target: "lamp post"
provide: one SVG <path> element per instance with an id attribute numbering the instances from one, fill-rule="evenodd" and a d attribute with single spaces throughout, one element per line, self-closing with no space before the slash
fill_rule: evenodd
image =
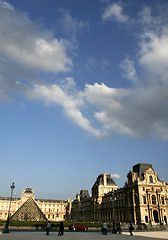
<path id="1" fill-rule="evenodd" d="M 10 210 L 12 198 L 14 187 L 15 189 L 14 181 L 10 187 L 11 189 L 10 203 L 9 204 L 8 215 L 5 225 L 3 232 L 4 233 L 9 233 L 9 228 L 8 230 L 10 215 Z"/>
<path id="2" fill-rule="evenodd" d="M 118 199 L 116 198 L 110 198 L 110 200 L 113 204 L 113 228 L 112 233 L 116 233 L 115 224 L 115 215 L 114 202 Z"/>

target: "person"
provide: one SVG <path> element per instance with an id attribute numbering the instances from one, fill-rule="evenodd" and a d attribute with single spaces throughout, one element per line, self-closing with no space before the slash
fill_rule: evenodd
<path id="1" fill-rule="evenodd" d="M 118 222 L 117 225 L 117 231 L 120 235 L 122 233 L 121 230 L 120 222 Z"/>
<path id="2" fill-rule="evenodd" d="M 107 235 L 107 223 L 105 221 L 102 226 L 102 233 L 103 235 Z"/>
<path id="3" fill-rule="evenodd" d="M 129 228 L 130 236 L 132 236 L 133 235 L 132 230 L 134 230 L 134 226 L 133 228 L 131 221 L 130 224 Z"/>
<path id="4" fill-rule="evenodd" d="M 112 233 L 115 234 L 117 233 L 117 231 L 115 227 L 116 227 L 115 222 L 113 219 L 113 226 Z"/>
<path id="5" fill-rule="evenodd" d="M 50 221 L 47 222 L 46 231 L 46 235 L 49 235 L 49 230 L 50 232 L 51 226 Z"/>
<path id="6" fill-rule="evenodd" d="M 60 236 L 64 234 L 64 226 L 63 221 L 61 221 L 59 227 L 58 236 Z"/>

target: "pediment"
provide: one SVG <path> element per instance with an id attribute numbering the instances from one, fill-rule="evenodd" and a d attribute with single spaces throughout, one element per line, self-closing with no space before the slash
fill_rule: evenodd
<path id="1" fill-rule="evenodd" d="M 147 169 L 144 173 L 144 181 L 150 183 L 157 183 L 159 181 L 160 183 L 160 179 L 158 177 L 157 173 L 151 168 Z"/>

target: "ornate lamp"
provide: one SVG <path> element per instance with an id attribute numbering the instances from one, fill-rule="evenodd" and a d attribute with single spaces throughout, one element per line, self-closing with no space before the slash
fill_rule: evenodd
<path id="1" fill-rule="evenodd" d="M 14 183 L 14 181 L 10 187 L 11 189 L 10 203 L 9 204 L 8 215 L 5 225 L 3 232 L 4 233 L 9 233 L 9 229 L 8 228 L 9 226 L 10 212 L 11 203 L 12 199 L 13 191 L 15 187 Z"/>

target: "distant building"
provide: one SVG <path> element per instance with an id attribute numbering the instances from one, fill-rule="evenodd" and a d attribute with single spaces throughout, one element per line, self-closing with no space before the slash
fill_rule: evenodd
<path id="1" fill-rule="evenodd" d="M 77 195 L 76 199 L 72 202 L 71 211 L 71 221 L 85 221 L 100 222 L 104 221 L 109 222 L 117 221 L 124 222 L 131 222 L 135 224 L 142 223 L 153 225 L 167 224 L 168 216 L 168 184 L 164 180 L 160 180 L 153 168 L 151 164 L 140 163 L 134 166 L 132 171 L 131 169 L 127 175 L 128 180 L 123 188 L 118 188 L 114 180 L 109 176 L 111 175 L 102 174 L 97 177 L 97 179 L 92 188 L 92 196 L 90 196 L 83 198 L 81 194 Z"/>
<path id="2" fill-rule="evenodd" d="M 54 221 L 63 221 L 65 220 L 66 210 L 68 202 L 67 201 L 59 200 L 39 199 L 35 199 L 34 191 L 30 188 L 26 188 L 26 189 L 22 191 L 22 193 L 21 198 L 17 198 L 15 197 L 12 199 L 10 211 L 10 215 L 12 220 L 19 220 L 24 221 L 22 220 L 33 221 L 43 221 L 47 220 Z M 6 220 L 7 218 L 10 200 L 10 198 L 8 197 L 0 197 L 0 219 L 2 220 Z"/>
<path id="3" fill-rule="evenodd" d="M 118 187 L 115 182 L 111 177 L 112 176 L 105 173 L 98 176 L 92 188 L 92 196 L 90 197 L 87 190 L 81 190 L 80 194 L 76 194 L 76 199 L 72 202 L 71 213 L 71 217 L 72 221 L 83 221 L 87 222 L 87 221 L 91 222 L 96 221 L 101 221 L 102 219 L 102 200 L 104 195 L 110 192 L 112 192 L 118 189 Z M 86 193 L 87 191 L 87 193 L 84 198 L 83 196 L 84 191 Z"/>

